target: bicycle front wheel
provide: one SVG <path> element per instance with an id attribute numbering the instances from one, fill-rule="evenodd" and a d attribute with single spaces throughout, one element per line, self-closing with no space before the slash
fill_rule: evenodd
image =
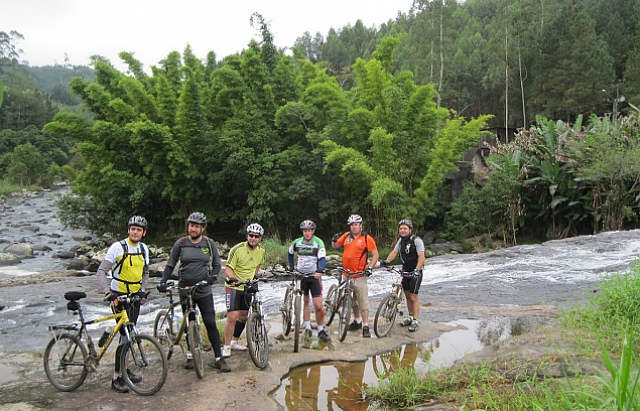
<path id="1" fill-rule="evenodd" d="M 288 285 L 285 295 L 284 302 L 282 310 L 282 315 L 283 335 L 288 336 L 291 330 L 291 320 L 293 309 L 292 311 L 293 298 L 292 287 Z"/>
<path id="2" fill-rule="evenodd" d="M 165 357 L 160 344 L 151 336 L 144 334 L 131 335 L 130 341 L 125 344 L 120 361 L 122 376 L 126 384 L 135 392 L 140 395 L 153 395 L 161 389 L 166 379 L 168 371 L 168 362 Z"/>
<path id="3" fill-rule="evenodd" d="M 325 315 L 325 325 L 328 326 L 332 323 L 337 310 L 338 288 L 335 284 L 330 286 L 327 295 L 324 301 Z"/>
<path id="4" fill-rule="evenodd" d="M 346 337 L 349 325 L 351 315 L 352 305 L 352 297 L 350 294 L 346 293 L 342 298 L 340 302 L 339 313 L 339 328 L 338 332 L 339 336 L 339 341 L 343 341 Z"/>
<path id="5" fill-rule="evenodd" d="M 84 381 L 88 372 L 86 365 L 86 360 L 88 353 L 86 346 L 74 335 L 68 334 L 62 334 L 49 342 L 44 352 L 44 368 L 46 376 L 53 386 L 62 391 L 67 392 L 77 389 Z"/>
<path id="6" fill-rule="evenodd" d="M 294 314 L 293 318 L 294 324 L 294 352 L 298 352 L 299 350 L 300 333 L 301 317 L 301 295 L 296 294 L 294 301 Z"/>
<path id="7" fill-rule="evenodd" d="M 374 323 L 374 331 L 377 337 L 381 338 L 387 335 L 395 322 L 397 311 L 397 301 L 394 294 L 389 294 L 380 303 L 376 312 Z"/>
<path id="8" fill-rule="evenodd" d="M 153 335 L 162 348 L 166 353 L 167 360 L 171 359 L 175 337 L 173 330 L 173 320 L 169 311 L 162 310 L 157 313 L 154 323 L 154 330 Z"/>
<path id="9" fill-rule="evenodd" d="M 251 358 L 254 363 L 259 369 L 263 369 L 267 366 L 268 362 L 269 347 L 267 331 L 263 318 L 259 313 L 254 312 L 249 317 L 248 324 L 247 344 Z"/>
<path id="10" fill-rule="evenodd" d="M 197 318 L 193 320 L 190 320 L 188 330 L 189 346 L 193 357 L 194 367 L 196 374 L 199 379 L 203 379 L 204 368 L 203 351 L 202 338 Z"/>

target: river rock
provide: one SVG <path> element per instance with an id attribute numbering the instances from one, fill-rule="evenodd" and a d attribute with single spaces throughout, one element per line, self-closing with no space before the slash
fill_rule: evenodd
<path id="1" fill-rule="evenodd" d="M 12 244 L 4 248 L 4 252 L 16 255 L 16 256 L 24 258 L 25 257 L 33 256 L 33 250 L 30 244 L 25 242 L 25 243 L 16 244 Z"/>
<path id="2" fill-rule="evenodd" d="M 41 251 L 43 252 L 52 251 L 52 248 L 49 247 L 45 245 L 35 245 L 31 248 L 35 251 Z"/>
<path id="3" fill-rule="evenodd" d="M 77 258 L 75 258 L 70 261 L 68 267 L 67 265 L 67 270 L 77 270 L 75 271 L 87 270 L 89 267 L 90 263 L 89 259 L 85 256 L 80 256 Z"/>
<path id="4" fill-rule="evenodd" d="M 58 252 L 53 256 L 55 257 L 63 259 L 70 259 L 75 257 L 75 252 L 73 251 L 67 251 L 63 250 Z"/>
<path id="5" fill-rule="evenodd" d="M 10 253 L 9 253 L 0 253 L 0 267 L 18 264 L 22 261 L 15 255 Z"/>
<path id="6" fill-rule="evenodd" d="M 3 238 L 0 238 L 0 244 L 7 243 L 11 243 L 11 241 L 7 239 Z"/>
<path id="7" fill-rule="evenodd" d="M 52 233 L 48 235 L 51 238 L 58 238 L 62 237 L 62 235 L 58 233 Z"/>
<path id="8" fill-rule="evenodd" d="M 89 241 L 93 238 L 89 235 L 75 235 L 71 238 L 76 241 Z"/>
<path id="9" fill-rule="evenodd" d="M 24 226 L 20 228 L 23 230 L 25 230 L 30 231 L 35 233 L 36 232 L 40 231 L 40 227 L 31 225 L 27 225 L 29 226 Z"/>

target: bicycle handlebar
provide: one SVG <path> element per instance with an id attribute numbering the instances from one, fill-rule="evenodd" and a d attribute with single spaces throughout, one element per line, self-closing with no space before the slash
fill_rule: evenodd
<path id="1" fill-rule="evenodd" d="M 390 266 L 389 267 L 385 267 L 387 271 L 395 273 L 407 278 L 414 278 L 413 271 L 409 272 L 410 271 L 401 271 L 400 269 Z"/>
<path id="2" fill-rule="evenodd" d="M 127 294 L 119 295 L 118 294 L 117 299 L 122 303 L 132 303 L 136 301 L 142 300 L 147 298 L 151 291 L 139 291 L 139 292 Z M 111 298 L 112 293 L 107 293 L 102 301 L 108 302 L 113 301 L 109 298 Z"/>

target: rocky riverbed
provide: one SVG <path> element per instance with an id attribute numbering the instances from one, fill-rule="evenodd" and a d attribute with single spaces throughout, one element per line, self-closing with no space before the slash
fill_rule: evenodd
<path id="1" fill-rule="evenodd" d="M 578 361 L 568 364 L 559 360 L 562 356 L 556 354 L 564 351 L 571 345 L 560 337 L 560 331 L 553 328 L 553 320 L 557 313 L 557 307 L 553 305 L 508 306 L 490 305 L 486 306 L 454 304 L 445 300 L 431 300 L 423 309 L 422 316 L 424 320 L 417 333 L 410 333 L 396 324 L 387 338 L 363 339 L 360 333 L 350 333 L 345 342 L 338 342 L 335 334 L 333 343 L 317 349 L 304 349 L 294 355 L 292 339 L 282 337 L 277 329 L 278 318 L 272 318 L 271 345 L 269 368 L 257 371 L 246 352 L 234 352 L 229 362 L 233 372 L 222 374 L 208 367 L 203 380 L 198 380 L 194 372 L 182 369 L 184 358 L 179 352 L 170 360 L 170 374 L 163 389 L 152 397 L 142 397 L 132 394 L 116 394 L 109 387 L 112 365 L 108 360 L 101 364 L 98 374 L 91 375 L 79 389 L 70 393 L 59 392 L 47 382 L 43 371 L 41 350 L 0 350 L 0 374 L 4 376 L 0 388 L 0 410 L 55 410 L 202 409 L 224 410 L 237 409 L 276 410 L 282 408 L 268 395 L 278 388 L 282 378 L 293 368 L 300 365 L 328 361 L 362 361 L 371 356 L 389 351 L 404 344 L 432 341 L 444 332 L 451 331 L 452 327 L 442 323 L 458 318 L 487 319 L 517 326 L 519 335 L 490 345 L 473 357 L 494 360 L 499 368 L 506 364 L 545 362 L 549 365 L 552 358 L 559 362 L 549 372 L 559 376 L 571 367 L 581 366 Z M 56 288 L 91 287 L 95 279 L 56 272 L 41 275 L 33 280 L 43 287 L 55 285 Z M 31 287 L 36 283 L 26 284 L 13 281 L 0 284 L 0 291 L 19 293 L 26 287 Z M 94 293 L 87 303 L 100 304 L 99 294 Z M 206 356 L 207 364 L 214 360 L 210 351 Z M 446 409 L 443 404 L 436 404 L 434 409 Z M 329 329 L 335 331 L 337 325 L 333 324 Z M 376 304 L 371 304 L 373 313 Z"/>

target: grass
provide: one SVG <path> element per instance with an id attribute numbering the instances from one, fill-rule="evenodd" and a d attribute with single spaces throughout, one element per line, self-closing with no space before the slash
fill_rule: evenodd
<path id="1" fill-rule="evenodd" d="M 23 188 L 29 191 L 36 191 L 41 189 L 41 187 L 35 185 L 27 186 L 22 185 L 14 183 L 8 180 L 0 179 L 0 198 L 5 198 L 11 193 L 18 192 L 22 192 Z"/>
<path id="2" fill-rule="evenodd" d="M 406 409 L 434 401 L 449 403 L 462 411 L 487 410 L 583 411 L 608 410 L 623 411 L 640 410 L 640 378 L 638 357 L 640 350 L 637 315 L 640 311 L 640 264 L 636 264 L 629 272 L 603 277 L 598 293 L 594 294 L 586 305 L 567 309 L 559 319 L 564 332 L 574 340 L 576 347 L 562 357 L 564 361 L 584 359 L 602 361 L 602 369 L 595 373 L 580 373 L 579 363 L 573 368 L 579 371 L 561 378 L 536 377 L 555 361 L 520 364 L 508 374 L 491 363 L 467 364 L 420 374 L 412 367 L 398 370 L 390 374 L 376 386 L 363 388 L 367 398 L 383 409 Z"/>

